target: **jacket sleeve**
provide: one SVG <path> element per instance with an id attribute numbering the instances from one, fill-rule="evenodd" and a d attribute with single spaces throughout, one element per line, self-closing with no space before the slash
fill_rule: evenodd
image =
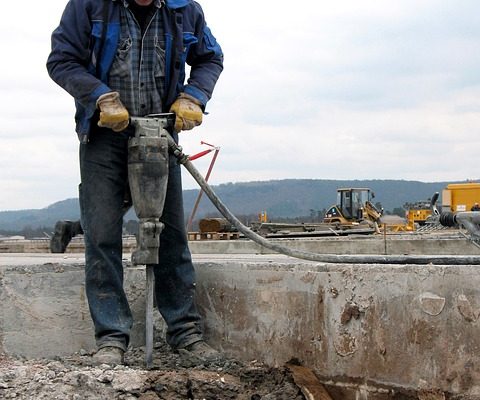
<path id="1" fill-rule="evenodd" d="M 82 105 L 89 114 L 94 112 L 97 97 L 112 90 L 93 75 L 91 59 L 91 37 L 92 25 L 88 0 L 70 0 L 65 9 L 59 25 L 52 34 L 51 45 L 51 52 L 47 61 L 47 69 L 50 77 L 70 94 Z"/>
<path id="2" fill-rule="evenodd" d="M 216 83 L 223 68 L 223 53 L 221 48 L 212 34 L 205 21 L 204 15 L 200 5 L 194 2 L 198 14 L 198 18 L 195 27 L 196 30 L 195 35 L 199 41 L 191 46 L 186 60 L 187 64 L 191 66 L 190 75 L 184 90 L 188 94 L 192 95 L 196 98 L 205 106 L 211 96 Z"/>

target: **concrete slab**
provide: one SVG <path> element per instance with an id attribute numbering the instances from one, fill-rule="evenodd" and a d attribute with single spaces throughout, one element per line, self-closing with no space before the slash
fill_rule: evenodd
<path id="1" fill-rule="evenodd" d="M 457 230 L 425 233 L 415 232 L 382 235 L 353 235 L 341 237 L 268 239 L 275 243 L 281 244 L 294 249 L 324 254 L 328 253 L 335 254 L 420 254 L 443 255 L 459 254 L 480 255 L 480 247 L 468 240 Z M 190 241 L 190 247 L 192 254 L 272 254 L 274 252 L 246 239 L 236 240 L 202 240 Z M 0 253 L 34 253 L 41 254 L 49 253 L 49 241 L 45 238 L 35 240 L 26 240 L 4 241 L 0 242 Z M 83 236 L 74 238 L 67 248 L 66 253 L 84 253 Z M 123 242 L 124 251 L 129 253 L 136 248 L 135 236 L 126 236 Z"/>
<path id="2" fill-rule="evenodd" d="M 0 254 L 0 353 L 31 358 L 71 354 L 82 349 L 89 350 L 94 348 L 93 330 L 84 289 L 84 256 L 72 256 L 41 254 Z M 144 344 L 144 306 L 143 295 L 145 284 L 144 269 L 130 267 L 125 270 L 125 287 L 135 319 L 133 343 L 139 345 Z"/>
<path id="3" fill-rule="evenodd" d="M 5 268 L 5 267 L 26 266 L 24 267 L 30 266 L 46 264 L 80 265 L 84 266 L 85 259 L 84 255 L 80 253 L 74 254 L 61 254 L 39 253 L 0 253 L 0 267 Z"/>
<path id="4" fill-rule="evenodd" d="M 480 281 L 478 267 L 470 266 L 441 267 L 405 265 L 326 265 L 294 261 L 271 260 L 271 262 L 214 262 L 201 264 L 198 269 L 200 301 L 212 342 L 245 358 L 256 358 L 274 365 L 281 365 L 293 357 L 298 358 L 306 365 L 314 369 L 324 382 L 335 382 L 340 385 L 355 385 L 370 393 L 387 388 L 396 388 L 406 390 L 434 389 L 454 394 L 473 396 L 480 395 L 479 345 Z"/>
<path id="5" fill-rule="evenodd" d="M 435 233 L 409 233 L 382 235 L 364 235 L 340 237 L 285 239 L 269 240 L 275 243 L 299 250 L 323 254 L 373 254 L 396 255 L 408 254 L 417 255 L 480 255 L 480 247 L 467 239 L 458 231 L 439 232 Z M 190 248 L 193 254 L 273 254 L 272 250 L 265 248 L 250 240 L 204 240 L 202 241 L 190 241 Z"/>
<path id="6" fill-rule="evenodd" d="M 262 360 L 274 365 L 281 365 L 295 357 L 314 370 L 324 383 L 335 384 L 339 391 L 351 388 L 356 393 L 343 398 L 373 399 L 390 398 L 392 388 L 405 392 L 436 390 L 456 398 L 472 399 L 480 396 L 480 337 L 479 333 L 480 299 L 480 275 L 477 266 L 358 265 L 326 264 L 298 260 L 279 255 L 195 254 L 194 258 L 198 279 L 198 303 L 205 318 L 207 337 L 213 345 L 243 360 Z M 84 296 L 82 262 L 75 256 L 36 257 L 17 255 L 0 255 L 0 351 L 31 357 L 48 356 L 91 348 L 93 344 L 88 311 Z M 142 269 L 126 267 L 126 285 L 138 322 L 134 340 L 142 341 L 144 275 Z"/>

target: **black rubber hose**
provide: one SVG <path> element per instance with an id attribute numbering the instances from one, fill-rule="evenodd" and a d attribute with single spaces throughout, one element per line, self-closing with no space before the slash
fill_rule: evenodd
<path id="1" fill-rule="evenodd" d="M 443 212 L 440 214 L 439 221 L 442 226 L 449 227 L 454 227 L 458 225 L 456 220 L 455 218 L 455 214 L 451 212 Z"/>
<path id="2" fill-rule="evenodd" d="M 215 206 L 226 219 L 248 238 L 266 248 L 285 255 L 301 259 L 312 261 L 328 263 L 365 264 L 419 264 L 424 265 L 428 264 L 443 265 L 480 265 L 480 256 L 460 256 L 448 255 L 444 256 L 404 255 L 346 255 L 324 254 L 313 253 L 289 248 L 272 242 L 257 234 L 240 222 L 228 209 L 213 191 L 200 173 L 188 158 L 183 152 L 182 148 L 175 143 L 172 138 L 169 138 L 169 146 L 173 153 L 177 158 L 179 163 L 183 165 L 196 181 Z"/>

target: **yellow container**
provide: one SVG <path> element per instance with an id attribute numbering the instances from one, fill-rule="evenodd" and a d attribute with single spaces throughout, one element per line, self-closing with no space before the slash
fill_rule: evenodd
<path id="1" fill-rule="evenodd" d="M 471 182 L 467 183 L 460 183 L 450 184 L 442 191 L 442 210 L 447 212 L 449 208 L 452 212 L 462 211 L 471 211 L 471 210 L 475 203 L 480 203 L 480 183 Z"/>

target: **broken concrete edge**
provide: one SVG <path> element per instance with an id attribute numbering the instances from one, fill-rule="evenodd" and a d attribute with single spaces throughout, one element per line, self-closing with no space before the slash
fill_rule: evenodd
<path id="1" fill-rule="evenodd" d="M 480 271 L 480 267 L 475 265 L 436 265 L 428 264 L 424 265 L 412 264 L 354 264 L 328 263 L 304 260 L 277 254 L 198 254 L 192 254 L 193 263 L 202 267 L 220 267 L 226 263 L 240 267 L 254 266 L 257 270 L 275 270 L 282 269 L 293 271 L 313 270 L 317 272 L 336 272 L 350 270 L 358 273 L 375 272 L 415 273 L 428 276 L 432 274 L 442 275 L 451 273 L 457 274 L 459 268 L 468 273 L 475 273 Z M 44 255 L 41 259 L 36 255 L 27 255 L 23 253 L 0 255 L 0 273 L 13 271 L 26 273 L 33 272 L 38 273 L 63 272 L 67 269 L 78 269 L 83 270 L 85 266 L 84 257 L 78 257 L 70 258 L 72 255 L 66 255 L 60 258 L 53 255 Z M 126 269 L 144 269 L 144 267 L 133 265 L 130 259 L 130 254 L 123 254 L 123 264 Z M 13 256 L 17 258 L 13 263 L 8 259 Z M 48 261 L 41 263 L 42 258 Z"/>

